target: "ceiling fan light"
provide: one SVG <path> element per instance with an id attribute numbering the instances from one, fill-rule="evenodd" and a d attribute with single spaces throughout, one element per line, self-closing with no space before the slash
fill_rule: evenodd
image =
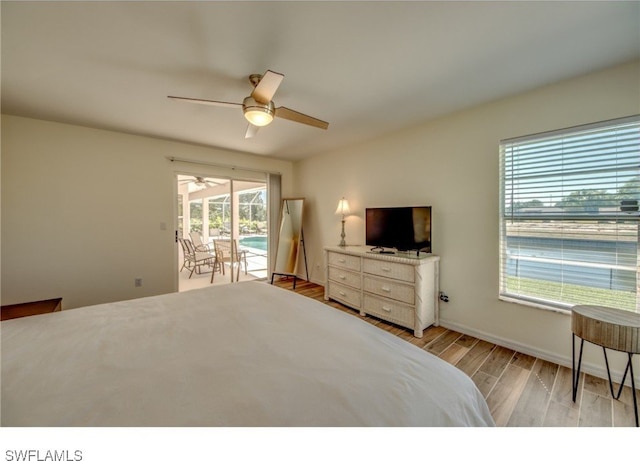
<path id="1" fill-rule="evenodd" d="M 243 107 L 244 115 L 248 122 L 256 126 L 265 126 L 271 123 L 273 120 L 275 112 L 273 102 L 266 104 L 259 103 L 251 97 L 246 97 L 243 102 Z"/>
<path id="2" fill-rule="evenodd" d="M 273 119 L 273 117 L 270 113 L 266 112 L 256 109 L 252 109 L 245 112 L 245 117 L 248 121 L 254 125 L 262 127 L 267 125 L 271 123 Z"/>

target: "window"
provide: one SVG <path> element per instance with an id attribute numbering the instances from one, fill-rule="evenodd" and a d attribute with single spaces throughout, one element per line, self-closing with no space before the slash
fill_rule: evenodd
<path id="1" fill-rule="evenodd" d="M 638 271 L 640 175 L 640 115 L 595 124 L 500 141 L 500 299 L 539 306 L 567 309 L 576 304 L 594 304 L 640 312 L 640 301 L 638 295 L 639 276 Z"/>

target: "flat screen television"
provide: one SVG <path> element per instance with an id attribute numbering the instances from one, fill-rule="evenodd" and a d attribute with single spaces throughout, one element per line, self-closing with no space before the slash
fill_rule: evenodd
<path id="1" fill-rule="evenodd" d="M 400 251 L 415 251 L 418 255 L 420 251 L 431 253 L 431 206 L 412 207 L 366 208 L 365 226 L 366 230 L 366 245 L 374 247 L 372 250 L 394 249 Z"/>

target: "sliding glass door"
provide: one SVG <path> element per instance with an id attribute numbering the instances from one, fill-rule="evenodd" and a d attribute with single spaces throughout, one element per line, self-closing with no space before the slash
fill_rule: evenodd
<path id="1" fill-rule="evenodd" d="M 190 289 L 209 285 L 213 274 L 213 283 L 226 283 L 267 278 L 268 266 L 268 199 L 266 182 L 257 180 L 242 180 L 213 177 L 204 177 L 178 174 L 178 237 L 192 241 L 196 250 L 196 258 L 206 257 L 203 252 L 211 252 L 211 266 L 199 267 L 191 273 L 189 261 L 185 264 L 184 252 L 180 246 L 179 268 L 179 290 L 184 291 Z"/>

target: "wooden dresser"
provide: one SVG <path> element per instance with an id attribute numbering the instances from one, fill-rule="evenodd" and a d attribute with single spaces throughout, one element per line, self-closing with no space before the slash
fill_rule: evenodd
<path id="1" fill-rule="evenodd" d="M 62 303 L 62 298 L 51 299 L 18 304 L 3 306 L 0 307 L 1 320 L 6 320 L 23 317 L 60 311 Z"/>
<path id="2" fill-rule="evenodd" d="M 360 246 L 348 246 L 344 247 L 325 247 L 326 275 L 325 300 L 331 299 L 358 310 L 363 317 L 368 314 L 414 330 L 414 336 L 422 337 L 424 329 L 433 324 L 438 325 L 439 267 L 439 256 L 422 253 L 419 257 L 414 253 L 379 254 L 370 252 L 370 247 Z"/>

